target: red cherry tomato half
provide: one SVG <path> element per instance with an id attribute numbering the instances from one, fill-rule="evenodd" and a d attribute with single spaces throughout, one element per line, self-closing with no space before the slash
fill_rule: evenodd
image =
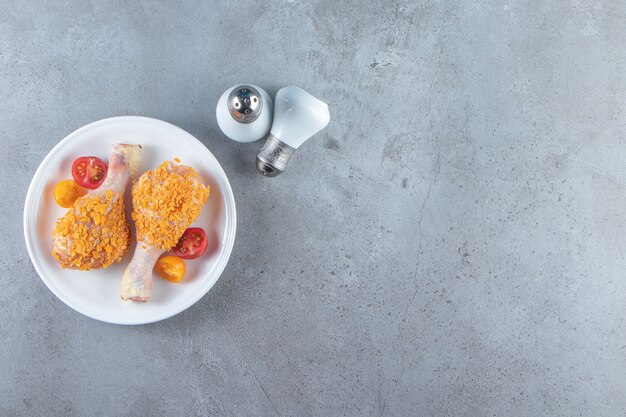
<path id="1" fill-rule="evenodd" d="M 181 258 L 186 259 L 196 259 L 204 253 L 207 247 L 208 240 L 206 234 L 202 228 L 192 227 L 194 228 L 188 228 L 183 234 L 176 245 L 173 249 L 174 253 Z"/>
<path id="2" fill-rule="evenodd" d="M 95 189 L 99 187 L 106 178 L 107 170 L 107 165 L 101 158 L 91 156 L 77 158 L 72 165 L 72 176 L 76 183 L 81 186 L 88 189 Z"/>

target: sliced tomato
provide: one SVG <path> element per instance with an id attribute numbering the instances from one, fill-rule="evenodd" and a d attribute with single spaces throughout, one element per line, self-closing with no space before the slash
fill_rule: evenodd
<path id="1" fill-rule="evenodd" d="M 207 247 L 208 240 L 206 234 L 202 228 L 195 227 L 189 228 L 183 233 L 176 246 L 172 249 L 174 253 L 181 258 L 186 259 L 196 259 L 204 253 Z"/>
<path id="2" fill-rule="evenodd" d="M 95 189 L 99 187 L 105 179 L 107 174 L 107 164 L 101 159 L 94 156 L 79 157 L 72 163 L 72 175 L 77 184 L 88 189 Z"/>

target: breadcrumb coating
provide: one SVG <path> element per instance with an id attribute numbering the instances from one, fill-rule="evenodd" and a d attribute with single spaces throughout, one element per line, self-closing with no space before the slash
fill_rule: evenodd
<path id="1" fill-rule="evenodd" d="M 208 197 L 210 190 L 209 186 L 204 186 L 197 171 L 191 167 L 178 164 L 179 160 L 166 161 L 154 170 L 145 172 L 134 185 L 132 191 L 133 208 L 132 218 L 135 222 L 138 242 L 163 250 L 168 250 L 175 246 L 183 232 L 199 215 Z"/>
<path id="2" fill-rule="evenodd" d="M 53 254 L 63 268 L 68 268 L 84 270 L 103 268 L 120 261 L 128 248 L 129 240 L 129 231 L 124 212 L 124 206 L 123 197 L 121 193 L 108 190 L 103 196 L 88 195 L 79 198 L 66 215 L 58 219 L 53 232 L 53 236 L 57 245 L 66 252 L 61 254 L 53 250 Z"/>

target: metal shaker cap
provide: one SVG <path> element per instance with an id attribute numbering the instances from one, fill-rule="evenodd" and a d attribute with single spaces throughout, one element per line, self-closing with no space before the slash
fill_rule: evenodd
<path id="1" fill-rule="evenodd" d="M 281 141 L 271 134 L 270 135 L 257 155 L 256 162 L 256 167 L 258 172 L 267 177 L 275 177 L 284 172 L 290 158 L 296 149 Z"/>
<path id="2" fill-rule="evenodd" d="M 228 110 L 234 120 L 240 123 L 247 124 L 256 120 L 261 113 L 263 105 L 261 94 L 254 88 L 248 85 L 241 85 L 233 90 L 230 94 L 227 100 Z"/>

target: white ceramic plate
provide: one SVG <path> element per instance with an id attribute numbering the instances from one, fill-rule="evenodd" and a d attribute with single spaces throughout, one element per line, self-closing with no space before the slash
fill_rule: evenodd
<path id="1" fill-rule="evenodd" d="M 192 135 L 169 123 L 151 118 L 130 116 L 104 119 L 85 126 L 72 133 L 55 146 L 42 162 L 32 180 L 27 194 L 24 211 L 24 230 L 27 248 L 35 268 L 43 281 L 56 296 L 71 308 L 94 319 L 117 324 L 144 324 L 168 318 L 188 308 L 209 291 L 224 270 L 233 248 L 236 228 L 236 211 L 233 193 L 225 173 L 212 153 Z M 143 155 L 140 173 L 155 168 L 164 161 L 179 156 L 181 163 L 195 167 L 211 186 L 210 196 L 194 226 L 203 227 L 213 242 L 203 257 L 187 262 L 187 272 L 182 283 L 172 284 L 155 275 L 152 298 L 148 303 L 124 302 L 119 298 L 122 274 L 133 253 L 134 244 L 120 263 L 101 270 L 91 271 L 77 271 L 62 269 L 52 256 L 52 232 L 56 219 L 64 215 L 66 210 L 55 204 L 53 193 L 54 187 L 59 180 L 71 178 L 71 164 L 78 156 L 95 155 L 106 161 L 113 143 L 142 144 Z M 130 193 L 127 189 L 126 198 L 127 215 L 130 220 Z M 135 236 L 131 220 L 131 235 Z"/>

